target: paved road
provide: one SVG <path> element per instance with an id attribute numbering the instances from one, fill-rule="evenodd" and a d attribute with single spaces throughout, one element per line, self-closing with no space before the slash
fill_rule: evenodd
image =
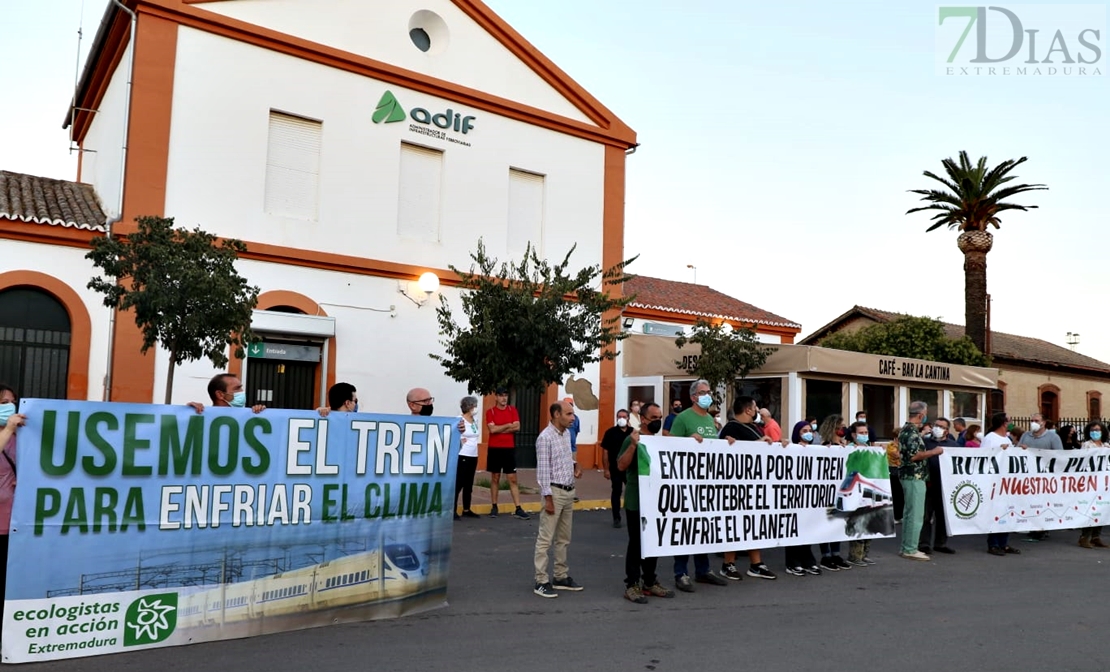
<path id="1" fill-rule="evenodd" d="M 317 629 L 258 638 L 26 666 L 19 669 L 55 672 L 214 670 L 274 672 L 288 670 L 469 670 L 583 671 L 749 669 L 767 672 L 806 670 L 1062 670 L 1104 672 L 1110 668 L 1106 639 L 1110 628 L 1110 552 L 1075 547 L 1072 532 L 1056 532 L 1045 543 L 1020 543 L 1023 556 L 987 556 L 982 537 L 958 538 L 951 544 L 959 553 L 924 564 L 897 558 L 893 539 L 875 543 L 872 554 L 881 564 L 817 577 L 782 576 L 776 581 L 746 580 L 723 588 L 699 585 L 697 593 L 637 606 L 622 599 L 625 531 L 611 528 L 609 512 L 578 512 L 571 554 L 571 573 L 587 590 L 548 601 L 531 594 L 531 560 L 536 524 L 506 517 L 457 522 L 449 607 L 402 619 Z M 773 551 L 767 559 L 776 571 L 782 568 L 782 551 Z"/>

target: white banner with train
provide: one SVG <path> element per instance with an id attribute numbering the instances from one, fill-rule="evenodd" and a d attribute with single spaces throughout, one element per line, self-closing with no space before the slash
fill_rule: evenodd
<path id="1" fill-rule="evenodd" d="M 730 446 L 726 441 L 668 437 L 643 437 L 638 458 L 642 552 L 645 557 L 765 548 L 892 536 L 895 528 L 887 457 L 881 447 L 814 447 L 770 445 L 760 442 L 737 442 Z"/>

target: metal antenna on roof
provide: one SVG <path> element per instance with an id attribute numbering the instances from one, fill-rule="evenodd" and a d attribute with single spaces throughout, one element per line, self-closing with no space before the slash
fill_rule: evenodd
<path id="1" fill-rule="evenodd" d="M 1080 342 L 1080 333 L 1067 332 L 1066 337 L 1066 343 L 1068 344 L 1072 351 L 1076 351 L 1076 347 Z"/>
<path id="2" fill-rule="evenodd" d="M 81 49 L 81 44 L 83 36 L 84 0 L 82 0 L 80 9 L 79 20 L 79 25 L 77 33 L 78 38 L 75 61 L 74 96 L 71 106 L 71 117 L 75 115 L 77 102 L 76 99 L 80 73 Z M 75 124 L 70 124 L 70 143 L 69 152 L 71 153 L 78 148 L 74 146 L 74 132 Z"/>

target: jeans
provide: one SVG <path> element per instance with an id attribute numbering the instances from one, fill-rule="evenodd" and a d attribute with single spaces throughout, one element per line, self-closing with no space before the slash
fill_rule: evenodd
<path id="1" fill-rule="evenodd" d="M 614 452 L 609 452 L 608 457 L 611 487 L 611 507 L 613 519 L 619 522 L 620 518 L 621 502 L 621 498 L 625 483 L 625 472 L 618 469 L 617 464 L 619 455 Z M 630 516 L 628 520 L 634 520 Z"/>
<path id="2" fill-rule="evenodd" d="M 988 548 L 1006 548 L 1008 545 L 1008 541 L 1009 533 L 995 533 L 991 534 L 988 534 L 987 538 Z"/>
<path id="3" fill-rule="evenodd" d="M 694 554 L 695 576 L 710 574 L 709 559 L 707 554 Z M 683 575 L 689 575 L 688 568 L 689 555 L 676 555 L 674 558 L 674 573 L 676 579 Z"/>
<path id="4" fill-rule="evenodd" d="M 457 507 L 460 491 L 462 494 L 463 511 L 469 511 L 471 507 L 472 495 L 472 488 L 478 460 L 477 456 L 459 456 L 457 464 L 456 475 L 455 502 L 454 506 Z"/>
<path id="5" fill-rule="evenodd" d="M 902 522 L 901 554 L 912 554 L 917 552 L 924 513 L 926 481 L 914 479 L 902 479 L 901 483 L 904 496 L 904 508 Z"/>
<path id="6" fill-rule="evenodd" d="M 626 552 L 626 578 L 625 583 L 627 588 L 637 584 L 642 579 L 645 587 L 653 586 L 657 581 L 656 568 L 657 570 L 658 557 L 645 558 L 641 556 L 641 529 L 639 512 L 634 510 L 626 511 L 628 538 L 628 546 Z"/>
<path id="7" fill-rule="evenodd" d="M 541 584 L 550 582 L 548 571 L 548 551 L 554 544 L 554 579 L 564 579 L 568 577 L 567 550 L 571 540 L 573 507 L 575 492 L 552 487 L 552 495 L 554 507 L 554 514 L 548 514 L 545 509 L 541 510 L 534 559 L 536 583 Z"/>
<path id="8" fill-rule="evenodd" d="M 840 542 L 832 542 L 830 543 L 823 543 L 819 544 L 819 549 L 822 554 L 822 557 L 828 557 L 834 555 L 839 555 L 841 547 Z"/>

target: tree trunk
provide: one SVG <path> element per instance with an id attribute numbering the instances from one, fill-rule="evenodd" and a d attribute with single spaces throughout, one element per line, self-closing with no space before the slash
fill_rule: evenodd
<path id="1" fill-rule="evenodd" d="M 171 351 L 168 371 L 167 382 L 165 393 L 165 399 L 164 403 L 169 406 L 172 402 L 172 392 L 174 380 L 174 376 L 176 367 L 176 351 Z"/>
<path id="2" fill-rule="evenodd" d="M 965 333 L 972 341 L 979 350 L 988 356 L 986 332 L 987 328 L 986 319 L 987 285 L 986 267 L 987 253 L 975 250 L 967 250 L 965 254 L 964 270 L 965 274 Z"/>

